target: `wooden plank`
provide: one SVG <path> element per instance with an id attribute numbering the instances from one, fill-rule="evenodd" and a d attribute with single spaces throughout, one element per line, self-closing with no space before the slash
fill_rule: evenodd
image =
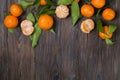
<path id="1" fill-rule="evenodd" d="M 113 6 L 117 13 L 116 19 L 105 24 L 107 24 L 112 23 L 117 25 L 118 28 L 114 35 L 113 39 L 117 43 L 113 46 L 107 46 L 104 41 L 103 41 L 99 38 L 97 33 L 98 33 L 96 29 L 93 31 L 88 35 L 85 34 L 81 32 L 79 27 L 83 19 L 79 20 L 79 21 L 75 27 L 72 26 L 71 16 L 66 19 L 61 19 L 55 18 L 55 29 L 57 33 L 55 34 L 52 33 L 48 31 L 43 32 L 38 45 L 35 49 L 31 47 L 31 42 L 28 37 L 24 36 L 21 32 L 19 28 L 17 28 L 17 29 L 13 34 L 8 32 L 3 23 L 4 17 L 6 16 L 6 12 L 8 12 L 9 8 L 10 5 L 19 1 L 21 0 L 3 0 L 3 1 L 0 5 L 0 22 L 1 26 L 0 31 L 0 80 L 120 80 L 120 50 L 120 45 L 119 47 L 120 41 L 119 42 L 120 37 L 119 33 L 120 27 L 119 29 L 120 23 L 120 14 L 119 16 L 120 10 L 119 5 L 120 1 L 118 0 L 112 0 Z"/>

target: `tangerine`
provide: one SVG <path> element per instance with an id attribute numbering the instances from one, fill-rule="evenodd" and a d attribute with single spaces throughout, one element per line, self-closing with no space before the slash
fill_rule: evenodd
<path id="1" fill-rule="evenodd" d="M 52 28 L 54 21 L 53 22 L 53 17 L 47 14 L 44 14 L 40 16 L 38 20 L 38 24 L 41 29 L 46 30 L 50 30 L 48 29 Z"/>
<path id="2" fill-rule="evenodd" d="M 4 25 L 8 28 L 13 28 L 17 27 L 18 23 L 18 20 L 15 16 L 9 15 L 5 17 L 4 21 Z"/>
<path id="3" fill-rule="evenodd" d="M 115 15 L 115 11 L 114 10 L 110 8 L 106 8 L 102 13 L 102 17 L 106 20 L 109 21 L 114 19 L 116 14 Z"/>
<path id="4" fill-rule="evenodd" d="M 40 0 L 40 5 L 45 6 L 47 4 L 46 0 Z"/>
<path id="5" fill-rule="evenodd" d="M 84 4 L 81 8 L 81 14 L 86 17 L 92 17 L 94 14 L 94 9 L 91 5 L 87 4 Z"/>
<path id="6" fill-rule="evenodd" d="M 10 9 L 10 13 L 14 16 L 19 17 L 23 12 L 23 10 L 21 6 L 17 4 L 12 4 L 14 5 L 11 5 Z"/>
<path id="7" fill-rule="evenodd" d="M 94 7 L 96 8 L 100 8 L 104 7 L 105 3 L 106 5 L 106 0 L 92 0 L 91 2 Z"/>
<path id="8" fill-rule="evenodd" d="M 100 38 L 104 39 L 108 38 L 108 39 L 112 38 L 112 34 L 113 36 L 112 32 L 111 34 L 108 33 L 109 29 L 109 27 L 108 26 L 104 26 L 104 29 L 105 33 L 99 32 L 99 34 Z"/>

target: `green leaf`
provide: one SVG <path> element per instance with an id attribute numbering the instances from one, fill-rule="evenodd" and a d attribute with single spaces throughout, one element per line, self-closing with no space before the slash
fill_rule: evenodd
<path id="1" fill-rule="evenodd" d="M 38 7 L 40 6 L 40 0 L 36 0 L 34 4 Z"/>
<path id="2" fill-rule="evenodd" d="M 49 9 L 51 7 L 49 6 L 44 6 L 40 8 L 38 13 L 36 14 L 40 16 L 41 14 L 45 12 L 45 10 Z"/>
<path id="3" fill-rule="evenodd" d="M 11 34 L 12 33 L 15 31 L 15 28 L 8 28 L 8 30 Z"/>
<path id="4" fill-rule="evenodd" d="M 46 0 L 47 4 L 48 5 L 55 6 L 58 5 L 54 2 L 50 0 Z"/>
<path id="5" fill-rule="evenodd" d="M 80 16 L 80 11 L 78 3 L 75 1 L 72 3 L 71 13 L 72 15 L 72 21 L 73 27 L 77 21 L 80 17 L 81 15 Z"/>
<path id="6" fill-rule="evenodd" d="M 118 28 L 114 25 L 109 25 L 109 28 L 108 33 L 110 34 L 114 32 L 116 32 L 114 31 Z"/>
<path id="7" fill-rule="evenodd" d="M 35 3 L 32 1 L 23 1 L 25 0 L 21 1 L 18 3 L 23 9 L 24 10 L 26 10 L 28 7 L 33 5 Z"/>
<path id="8" fill-rule="evenodd" d="M 105 41 L 107 45 L 113 45 L 115 43 L 113 42 L 109 39 L 106 38 Z"/>
<path id="9" fill-rule="evenodd" d="M 55 32 L 53 28 L 49 30 L 51 31 L 50 32 L 54 33 L 55 35 Z"/>
<path id="10" fill-rule="evenodd" d="M 60 4 L 64 5 L 68 5 L 72 3 L 74 1 L 72 0 L 58 0 L 58 4 L 60 5 Z"/>
<path id="11" fill-rule="evenodd" d="M 37 44 L 39 40 L 40 36 L 42 32 L 42 31 L 39 26 L 37 22 L 35 25 L 35 29 L 33 34 L 31 35 L 32 43 L 32 47 L 35 47 Z"/>
<path id="12" fill-rule="evenodd" d="M 27 18 L 26 16 L 27 20 L 29 20 L 33 22 L 34 23 L 35 23 L 35 19 L 34 15 L 30 12 L 27 16 Z"/>
<path id="13" fill-rule="evenodd" d="M 102 22 L 99 18 L 97 21 L 97 28 L 99 31 L 100 32 L 104 33 L 104 30 Z"/>
<path id="14" fill-rule="evenodd" d="M 50 15 L 54 15 L 55 14 L 55 10 L 51 9 L 45 9 L 42 13 L 42 14 L 46 14 L 45 13 Z"/>
<path id="15" fill-rule="evenodd" d="M 99 16 L 102 9 L 98 9 L 96 16 Z"/>

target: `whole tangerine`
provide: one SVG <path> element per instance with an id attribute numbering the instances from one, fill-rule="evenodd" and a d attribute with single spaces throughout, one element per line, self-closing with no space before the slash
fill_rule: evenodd
<path id="1" fill-rule="evenodd" d="M 54 21 L 53 22 L 53 17 L 47 14 L 44 14 L 40 16 L 38 20 L 38 24 L 41 29 L 46 30 L 50 30 L 48 29 L 52 28 Z"/>
<path id="2" fill-rule="evenodd" d="M 15 16 L 9 15 L 5 17 L 4 21 L 4 25 L 8 28 L 13 28 L 17 27 L 18 23 L 18 20 Z"/>

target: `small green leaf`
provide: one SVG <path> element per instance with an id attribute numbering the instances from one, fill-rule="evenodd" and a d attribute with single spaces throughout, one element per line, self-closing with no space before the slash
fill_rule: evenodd
<path id="1" fill-rule="evenodd" d="M 49 30 L 51 31 L 50 32 L 54 33 L 55 35 L 55 32 L 53 28 Z"/>
<path id="2" fill-rule="evenodd" d="M 58 5 L 54 2 L 50 0 L 46 0 L 47 4 L 48 5 L 55 6 Z"/>
<path id="3" fill-rule="evenodd" d="M 72 15 L 72 21 L 73 27 L 77 21 L 80 17 L 81 16 L 80 13 L 79 9 L 80 11 L 78 3 L 75 1 L 72 3 L 71 13 Z"/>
<path id="4" fill-rule="evenodd" d="M 110 34 L 114 32 L 116 32 L 114 31 L 118 28 L 114 25 L 109 25 L 109 28 L 108 33 Z"/>
<path id="5" fill-rule="evenodd" d="M 68 5 L 72 3 L 74 1 L 72 0 L 58 0 L 58 4 L 60 5 L 60 4 L 64 5 Z"/>
<path id="6" fill-rule="evenodd" d="M 99 16 L 102 9 L 98 9 L 96 16 Z"/>
<path id="7" fill-rule="evenodd" d="M 40 6 L 40 0 L 36 0 L 34 4 L 38 7 Z"/>
<path id="8" fill-rule="evenodd" d="M 99 31 L 100 32 L 104 33 L 104 30 L 102 22 L 99 18 L 97 21 L 97 28 Z"/>
<path id="9" fill-rule="evenodd" d="M 55 10 L 49 9 L 45 9 L 42 13 L 42 14 L 46 14 L 53 15 L 55 14 Z"/>
<path id="10" fill-rule="evenodd" d="M 35 19 L 34 15 L 30 12 L 27 16 L 27 20 L 29 20 L 33 22 L 34 23 L 35 23 Z"/>
<path id="11" fill-rule="evenodd" d="M 115 43 L 113 42 L 109 39 L 106 38 L 105 41 L 107 45 L 113 45 Z"/>
<path id="12" fill-rule="evenodd" d="M 8 30 L 11 34 L 12 33 L 15 31 L 15 28 L 8 28 Z"/>
<path id="13" fill-rule="evenodd" d="M 44 6 L 40 8 L 38 13 L 36 14 L 39 15 L 39 16 L 44 13 L 45 10 L 50 8 L 50 6 Z"/>
<path id="14" fill-rule="evenodd" d="M 35 47 L 37 44 L 39 40 L 40 36 L 42 32 L 42 31 L 39 26 L 37 22 L 35 25 L 35 29 L 33 34 L 31 36 L 32 43 L 32 47 Z"/>
<path id="15" fill-rule="evenodd" d="M 24 9 L 22 10 L 26 10 L 28 7 L 33 5 L 35 3 L 32 1 L 27 1 L 23 0 L 24 1 L 20 1 L 18 4 Z"/>

